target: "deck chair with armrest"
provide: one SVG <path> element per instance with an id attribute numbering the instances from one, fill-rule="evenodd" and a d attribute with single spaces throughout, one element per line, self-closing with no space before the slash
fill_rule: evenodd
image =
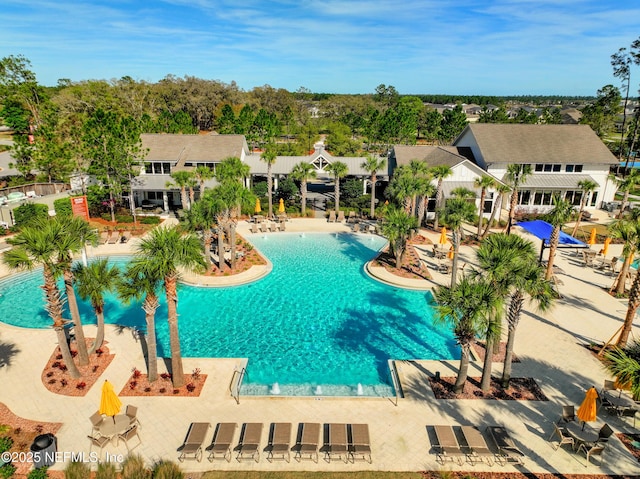
<path id="1" fill-rule="evenodd" d="M 354 223 L 356 220 L 356 215 L 355 211 L 350 211 L 348 216 L 347 223 Z"/>
<path id="2" fill-rule="evenodd" d="M 467 456 L 472 465 L 476 462 L 486 462 L 489 466 L 493 465 L 493 454 L 480 431 L 475 426 L 461 426 L 461 431 L 468 447 Z"/>
<path id="3" fill-rule="evenodd" d="M 215 458 L 221 458 L 226 459 L 228 463 L 231 461 L 232 453 L 232 445 L 237 425 L 236 423 L 218 423 L 215 430 L 211 444 L 206 449 L 209 453 L 208 459 L 211 463 Z"/>
<path id="4" fill-rule="evenodd" d="M 362 458 L 362 460 L 372 463 L 369 431 L 368 424 L 351 424 L 350 430 L 349 453 L 354 462 L 358 459 Z"/>
<path id="5" fill-rule="evenodd" d="M 118 231 L 113 231 L 110 235 L 107 241 L 107 244 L 116 244 L 118 243 L 120 239 L 120 235 Z"/>
<path id="6" fill-rule="evenodd" d="M 294 447 L 295 453 L 294 457 L 299 461 L 302 459 L 303 455 L 308 455 L 311 460 L 315 458 L 315 462 L 318 462 L 318 446 L 320 434 L 320 423 L 300 423 L 299 439 Z"/>
<path id="7" fill-rule="evenodd" d="M 566 423 L 571 422 L 575 420 L 575 407 L 572 405 L 563 405 L 562 408 L 562 416 L 558 422 L 559 424 L 562 422 Z"/>
<path id="8" fill-rule="evenodd" d="M 100 411 L 96 411 L 93 415 L 90 416 L 90 420 L 92 424 L 92 434 L 98 433 L 99 435 L 99 428 L 103 421 L 104 421 L 104 417 L 98 412 Z"/>
<path id="9" fill-rule="evenodd" d="M 136 447 L 137 447 L 142 443 L 139 434 L 139 424 L 135 424 L 130 427 L 124 432 L 120 434 L 118 434 L 117 438 L 118 442 L 123 439 L 127 450 L 129 452 Z M 129 447 L 129 441 L 135 437 L 137 437 L 138 443 L 132 448 Z"/>
<path id="10" fill-rule="evenodd" d="M 87 436 L 90 441 L 90 447 L 89 452 L 91 453 L 92 449 L 94 446 L 99 448 L 100 454 L 99 458 L 101 458 L 102 450 L 111 442 L 111 438 L 107 436 L 93 436 L 89 435 L 91 436 Z"/>
<path id="11" fill-rule="evenodd" d="M 503 465 L 510 463 L 521 465 L 523 464 L 524 453 L 518 449 L 506 428 L 499 426 L 488 426 L 487 430 L 497 449 L 496 460 L 499 464 Z"/>
<path id="12" fill-rule="evenodd" d="M 437 425 L 433 426 L 438 444 L 435 446 L 436 454 L 436 460 L 443 464 L 448 458 L 462 466 L 463 462 L 463 458 L 467 456 L 462 450 L 451 425 Z"/>
<path id="13" fill-rule="evenodd" d="M 347 424 L 341 423 L 332 423 L 328 425 L 328 437 L 326 443 L 327 447 L 326 454 L 326 458 L 327 462 L 336 457 L 342 458 L 346 463 L 348 459 L 348 455 Z"/>
<path id="14" fill-rule="evenodd" d="M 207 433 L 211 425 L 208 423 L 191 423 L 183 444 L 178 450 L 180 453 L 178 460 L 182 462 L 191 456 L 199 462 L 202 460 L 202 447 Z"/>
<path id="15" fill-rule="evenodd" d="M 604 407 L 608 413 L 613 415 L 617 415 L 617 409 L 613 403 L 611 403 L 604 393 L 607 390 L 612 390 L 603 388 L 598 394 L 598 403 L 599 401 L 598 409 Z M 613 383 L 612 381 L 609 382 Z M 605 384 L 606 387 L 606 381 Z"/>
<path id="16" fill-rule="evenodd" d="M 549 438 L 550 442 L 554 436 L 558 436 L 559 442 L 554 448 L 556 450 L 562 446 L 567 444 L 571 445 L 572 449 L 573 449 L 575 445 L 575 441 L 573 437 L 566 428 L 562 426 L 562 423 L 557 423 L 559 424 L 554 423 L 554 430 L 552 434 Z"/>
<path id="17" fill-rule="evenodd" d="M 109 239 L 110 235 L 110 233 L 106 231 L 104 231 L 100 233 L 99 244 L 106 244 Z"/>
<path id="18" fill-rule="evenodd" d="M 281 458 L 287 462 L 290 462 L 290 453 L 291 433 L 292 423 L 273 423 L 268 447 L 267 448 L 268 452 L 267 459 L 271 462 L 275 459 L 275 455 L 281 456 Z"/>
<path id="19" fill-rule="evenodd" d="M 633 408 L 625 408 L 620 411 L 619 417 L 623 420 L 625 420 L 622 418 L 633 418 L 633 427 L 635 430 L 636 419 L 636 415 L 638 411 L 637 409 Z"/>
<path id="20" fill-rule="evenodd" d="M 268 226 L 266 222 L 262 222 L 259 224 L 259 228 L 260 232 L 265 233 L 268 231 Z"/>
<path id="21" fill-rule="evenodd" d="M 602 458 L 606 445 L 602 443 L 597 442 L 592 444 L 586 443 L 582 443 L 578 449 L 578 453 L 584 453 L 586 457 L 585 467 L 587 467 L 590 461 L 591 456 L 599 455 Z"/>
<path id="22" fill-rule="evenodd" d="M 239 461 L 247 458 L 254 459 L 257 463 L 259 460 L 259 449 L 263 426 L 263 423 L 245 423 L 243 425 L 240 440 L 236 449 L 238 452 L 236 458 Z"/>
<path id="23" fill-rule="evenodd" d="M 602 443 L 608 442 L 609 438 L 613 435 L 614 431 L 612 429 L 609 425 L 605 423 L 601 428 L 598 433 L 598 438 L 597 442 Z"/>
<path id="24" fill-rule="evenodd" d="M 594 256 L 584 251 L 581 251 L 584 263 L 583 266 L 588 266 L 593 267 L 594 265 Z"/>
<path id="25" fill-rule="evenodd" d="M 337 222 L 341 222 L 339 223 L 345 222 L 345 215 L 344 211 L 339 211 L 338 213 Z"/>
<path id="26" fill-rule="evenodd" d="M 336 215 L 335 211 L 330 211 L 329 213 L 328 222 L 336 222 Z"/>
<path id="27" fill-rule="evenodd" d="M 130 425 L 134 425 L 134 424 L 140 427 L 140 423 L 138 418 L 137 415 L 138 408 L 135 406 L 131 405 L 127 405 L 125 413 L 126 415 L 129 419 L 129 423 Z"/>
<path id="28" fill-rule="evenodd" d="M 286 221 L 282 220 L 279 223 L 279 229 L 282 233 L 283 232 L 286 230 Z"/>

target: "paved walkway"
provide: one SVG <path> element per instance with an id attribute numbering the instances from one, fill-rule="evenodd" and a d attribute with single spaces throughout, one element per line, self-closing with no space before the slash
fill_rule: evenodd
<path id="1" fill-rule="evenodd" d="M 295 470 L 333 471 L 368 470 L 408 471 L 427 470 L 508 471 L 572 473 L 638 474 L 638 465 L 617 438 L 610 441 L 603 465 L 593 464 L 585 469 L 585 459 L 562 449 L 555 451 L 547 440 L 564 404 L 579 405 L 587 388 L 593 385 L 599 388 L 607 376 L 600 363 L 581 346 L 588 342 L 607 340 L 621 324 L 626 304 L 609 296 L 602 288 L 610 286 L 612 278 L 592 269 L 580 266 L 580 261 L 569 252 L 561 251 L 556 262 L 562 269 L 560 290 L 563 296 L 552 311 L 543 316 L 533 312 L 525 312 L 518 329 L 515 350 L 522 362 L 514 364 L 513 377 L 534 377 L 548 398 L 547 402 L 525 401 L 435 400 L 426 379 L 438 371 L 443 375 L 456 375 L 457 361 L 397 361 L 406 397 L 397 401 L 393 398 L 325 398 L 242 397 L 238 405 L 228 392 L 233 370 L 242 358 L 209 359 L 186 358 L 184 368 L 187 373 L 197 367 L 209 376 L 200 398 L 123 398 L 124 403 L 139 406 L 142 444 L 134 449 L 150 462 L 161 458 L 178 459 L 176 450 L 183 440 L 190 422 L 247 422 L 263 422 L 266 429 L 271 422 L 312 422 L 368 423 L 370 427 L 373 463 L 344 464 L 341 460 L 312 462 L 268 462 L 262 453 L 259 462 L 247 461 L 185 462 L 182 466 L 186 471 L 227 470 L 257 470 L 272 471 Z M 42 369 L 56 344 L 55 335 L 49 330 L 26 330 L 0 324 L 0 353 L 8 364 L 0 369 L 0 400 L 16 414 L 33 420 L 58 421 L 64 424 L 57 435 L 60 451 L 88 453 L 89 417 L 99 405 L 100 388 L 95 386 L 82 399 L 55 395 L 45 389 L 40 379 Z M 524 467 L 504 466 L 438 464 L 432 451 L 426 426 L 435 424 L 506 425 L 526 457 Z M 117 391 L 124 386 L 133 367 L 145 370 L 140 344 L 128 333 L 118 334 L 114 327 L 109 327 L 106 336 L 116 357 L 103 376 L 113 382 Z M 286 225 L 289 233 L 308 231 L 349 231 L 348 226 L 317 219 L 293 219 Z M 125 245 L 108 245 L 89 252 L 89 256 L 129 252 L 135 242 Z M 630 425 L 602 413 L 598 424 L 606 420 L 616 431 L 631 430 Z M 461 264 L 473 265 L 474 255 L 472 248 L 462 247 Z M 433 280 L 424 282 L 427 287 L 450 280 L 432 269 Z M 237 231 L 250 240 L 249 223 L 241 222 Z M 126 454 L 125 445 L 107 447 L 106 452 Z M 482 365 L 474 361 L 470 375 L 479 375 Z M 426 247 L 421 255 L 428 264 L 434 263 Z M 617 255 L 619 246 L 612 244 L 610 255 Z M 433 241 L 437 241 L 437 234 L 423 230 Z M 85 335 L 91 337 L 95 332 L 88 326 Z M 495 374 L 499 374 L 501 364 L 494 364 Z M 265 431 L 260 450 L 267 445 Z M 59 463 L 53 467 L 61 470 L 65 464 Z M 0 276 L 7 272 L 0 266 Z"/>

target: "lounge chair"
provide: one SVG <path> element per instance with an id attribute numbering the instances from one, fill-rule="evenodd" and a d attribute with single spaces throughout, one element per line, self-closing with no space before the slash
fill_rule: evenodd
<path id="1" fill-rule="evenodd" d="M 211 463 L 216 458 L 216 454 L 221 454 L 221 457 L 225 459 L 229 462 L 231 461 L 232 452 L 231 448 L 237 426 L 237 423 L 218 423 L 211 443 L 206 449 L 209 453 L 208 459 Z"/>
<path id="2" fill-rule="evenodd" d="M 360 223 L 354 223 L 352 229 L 353 232 L 359 232 L 360 230 Z"/>
<path id="3" fill-rule="evenodd" d="M 272 425 L 271 438 L 269 442 L 267 460 L 272 461 L 274 460 L 274 455 L 281 455 L 283 460 L 290 462 L 291 424 L 292 423 L 273 423 Z"/>
<path id="4" fill-rule="evenodd" d="M 467 457 L 472 464 L 476 462 L 482 462 L 486 461 L 489 466 L 493 465 L 492 459 L 494 455 L 487 444 L 486 441 L 480 431 L 475 426 L 461 426 L 461 430 L 469 449 L 467 452 Z"/>
<path id="5" fill-rule="evenodd" d="M 257 463 L 259 460 L 259 448 L 263 426 L 263 423 L 245 423 L 242 427 L 242 431 L 239 443 L 236 449 L 238 452 L 236 458 L 239 461 L 246 458 L 254 459 Z"/>
<path id="6" fill-rule="evenodd" d="M 295 453 L 295 458 L 299 461 L 301 460 L 303 455 L 308 455 L 311 460 L 315 458 L 315 462 L 318 462 L 318 447 L 320 432 L 320 423 L 302 423 L 300 426 L 301 431 L 299 435 L 300 438 L 294 447 Z"/>
<path id="7" fill-rule="evenodd" d="M 202 458 L 202 446 L 209 428 L 211 427 L 210 423 L 191 423 L 183 444 L 178 450 L 180 453 L 178 459 L 181 463 L 190 456 L 200 462 Z"/>
<path id="8" fill-rule="evenodd" d="M 605 449 L 605 444 L 599 443 L 590 444 L 586 443 L 582 443 L 578 449 L 578 453 L 582 452 L 586 455 L 586 460 L 585 467 L 587 467 L 590 461 L 591 456 L 599 455 L 601 458 Z"/>
<path id="9" fill-rule="evenodd" d="M 453 269 L 451 261 L 447 260 L 444 260 L 439 262 L 438 267 L 438 272 L 445 274 L 451 274 Z"/>
<path id="10" fill-rule="evenodd" d="M 286 221 L 280 221 L 279 226 L 279 230 L 282 232 L 284 232 L 286 228 Z"/>
<path id="11" fill-rule="evenodd" d="M 354 462 L 358 456 L 362 456 L 362 460 L 368 461 L 370 463 L 372 462 L 368 424 L 351 424 L 350 429 L 351 435 L 349 445 L 349 452 Z"/>
<path id="12" fill-rule="evenodd" d="M 110 237 L 110 233 L 106 231 L 105 231 L 101 233 L 100 232 L 99 244 L 106 244 Z"/>
<path id="13" fill-rule="evenodd" d="M 355 211 L 350 211 L 348 216 L 347 223 L 355 223 L 356 219 L 356 216 Z"/>
<path id="14" fill-rule="evenodd" d="M 510 463 L 521 465 L 523 464 L 524 453 L 520 451 L 506 429 L 501 426 L 488 426 L 487 430 L 497 449 L 496 460 L 499 464 L 503 465 Z"/>
<path id="15" fill-rule="evenodd" d="M 119 240 L 120 236 L 119 232 L 117 231 L 113 231 L 110 235 L 107 241 L 108 244 L 117 244 Z"/>
<path id="16" fill-rule="evenodd" d="M 446 425 L 436 425 L 434 428 L 435 433 L 438 444 L 435 448 L 436 452 L 436 460 L 443 464 L 449 457 L 452 461 L 456 461 L 460 465 L 464 464 L 462 458 L 467 455 L 462 450 L 456 437 L 452 426 Z"/>
<path id="17" fill-rule="evenodd" d="M 277 232 L 278 230 L 277 225 L 276 223 L 271 221 L 268 226 L 269 231 L 273 232 Z"/>
<path id="18" fill-rule="evenodd" d="M 258 225 L 256 223 L 252 223 L 251 228 L 251 232 L 255 234 L 256 233 L 258 233 Z"/>
<path id="19" fill-rule="evenodd" d="M 338 213 L 337 222 L 341 222 L 339 223 L 345 222 L 345 215 L 344 211 L 339 211 Z"/>
<path id="20" fill-rule="evenodd" d="M 336 215 L 335 211 L 330 211 L 329 214 L 328 222 L 336 222 Z"/>
<path id="21" fill-rule="evenodd" d="M 553 438 L 553 437 L 557 435 L 559 440 L 558 444 L 553 449 L 557 449 L 566 444 L 571 445 L 572 449 L 575 447 L 575 440 L 573 436 L 569 432 L 566 428 L 558 424 L 554 423 L 554 430 L 552 434 L 549 439 L 550 442 Z"/>
<path id="22" fill-rule="evenodd" d="M 266 223 L 267 222 L 262 222 L 259 224 L 259 228 L 261 232 L 266 233 L 268 231 L 268 227 Z"/>
<path id="23" fill-rule="evenodd" d="M 345 462 L 347 462 L 348 447 L 347 432 L 347 424 L 339 423 L 332 423 L 328 425 L 328 439 L 326 443 L 327 447 L 326 456 L 327 461 L 330 462 L 332 458 L 339 457 L 344 458 Z"/>

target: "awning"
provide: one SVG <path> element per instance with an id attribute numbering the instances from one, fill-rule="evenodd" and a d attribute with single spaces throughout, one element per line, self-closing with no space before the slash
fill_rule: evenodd
<path id="1" fill-rule="evenodd" d="M 550 238 L 554 227 L 551 224 L 541 220 L 532 220 L 534 221 L 520 222 L 516 225 L 521 227 L 526 231 L 534 235 L 543 241 L 543 248 L 550 246 Z M 588 245 L 572 236 L 560 231 L 558 246 L 560 248 L 588 248 Z"/>

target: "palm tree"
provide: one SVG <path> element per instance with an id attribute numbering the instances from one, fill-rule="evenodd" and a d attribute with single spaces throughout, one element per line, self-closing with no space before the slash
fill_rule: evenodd
<path id="1" fill-rule="evenodd" d="M 430 171 L 431 175 L 437 180 L 436 194 L 435 201 L 435 209 L 434 229 L 437 230 L 439 225 L 439 214 L 441 207 L 443 191 L 442 184 L 443 186 L 443 181 L 446 177 L 450 176 L 454 173 L 449 166 L 443 165 L 439 165 L 431 168 Z"/>
<path id="2" fill-rule="evenodd" d="M 559 243 L 560 232 L 565 223 L 570 219 L 573 214 L 573 206 L 570 202 L 556 198 L 554 201 L 554 208 L 546 215 L 546 219 L 553 227 L 553 229 L 549 241 L 549 255 L 545 277 L 546 280 L 550 280 L 553 274 L 553 265 L 557 248 Z"/>
<path id="3" fill-rule="evenodd" d="M 89 299 L 96 315 L 97 323 L 97 331 L 96 338 L 88 353 L 93 354 L 96 350 L 102 346 L 104 339 L 104 331 L 105 327 L 104 320 L 104 293 L 112 291 L 116 288 L 120 272 L 117 266 L 109 265 L 107 257 L 90 262 L 86 267 L 80 263 L 76 264 L 73 269 L 79 296 L 84 300 Z"/>
<path id="4" fill-rule="evenodd" d="M 170 174 L 170 175 L 174 182 L 167 182 L 166 185 L 167 187 L 178 186 L 180 189 L 182 208 L 185 210 L 189 210 L 190 206 L 187 193 L 187 188 L 192 180 L 192 176 L 190 172 L 186 171 L 177 171 Z"/>
<path id="5" fill-rule="evenodd" d="M 65 364 L 72 378 L 79 378 L 81 375 L 72 357 L 65 332 L 65 326 L 68 321 L 62 318 L 64 301 L 61 297 L 56 280 L 62 273 L 61 268 L 56 261 L 57 250 L 55 245 L 58 233 L 56 229 L 48 219 L 42 219 L 22 228 L 19 233 L 6 241 L 16 247 L 4 253 L 2 261 L 10 268 L 16 270 L 31 270 L 38 266 L 42 265 L 44 282 L 42 288 L 45 294 L 46 309 L 53 322 L 53 328 L 56 333 L 59 347 Z"/>
<path id="6" fill-rule="evenodd" d="M 626 282 L 632 259 L 636 253 L 640 237 L 640 221 L 633 215 L 630 217 L 616 220 L 609 225 L 608 229 L 612 238 L 623 239 L 623 246 L 622 255 L 624 259 L 621 269 L 610 291 L 615 290 L 617 295 L 622 295 L 625 291 Z"/>
<path id="7" fill-rule="evenodd" d="M 495 198 L 491 214 L 480 239 L 484 239 L 487 235 L 493 223 L 495 218 L 499 213 L 502 208 L 503 197 L 506 193 L 510 191 L 510 186 L 503 184 L 498 184 L 495 186 L 497 198 Z"/>
<path id="8" fill-rule="evenodd" d="M 184 383 L 184 376 L 178 327 L 177 300 L 177 285 L 179 277 L 179 267 L 189 271 L 199 271 L 205 269 L 205 263 L 202 257 L 199 241 L 196 237 L 190 234 L 184 235 L 175 227 L 158 227 L 151 231 L 148 236 L 139 243 L 136 249 L 136 255 L 144 265 L 144 269 L 150 272 L 153 277 L 162 277 L 167 301 L 171 356 L 172 378 L 174 387 L 181 387 Z"/>
<path id="9" fill-rule="evenodd" d="M 452 230 L 452 234 L 453 254 L 454 252 L 451 283 L 451 287 L 455 286 L 456 282 L 459 249 L 463 223 L 473 221 L 475 213 L 475 205 L 461 198 L 449 198 L 446 202 L 444 207 L 440 214 L 443 223 Z"/>
<path id="10" fill-rule="evenodd" d="M 496 289 L 491 283 L 480 278 L 473 278 L 464 275 L 459 283 L 450 287 L 444 286 L 437 286 L 434 291 L 434 296 L 437 302 L 435 324 L 449 324 L 461 349 L 461 356 L 458 374 L 454 387 L 454 393 L 458 394 L 462 391 L 467 378 L 468 372 L 470 350 L 477 337 L 495 324 L 490 318 L 498 317 L 502 306 L 502 301 Z"/>
<path id="11" fill-rule="evenodd" d="M 394 171 L 393 176 L 385 192 L 386 196 L 396 201 L 402 205 L 407 214 L 411 214 L 412 196 L 419 191 L 418 183 L 418 179 L 411 174 L 408 166 L 404 165 L 399 167 Z"/>
<path id="12" fill-rule="evenodd" d="M 119 297 L 126 303 L 140 300 L 143 296 L 142 308 L 145 313 L 147 340 L 147 364 L 148 378 L 149 382 L 155 381 L 158 375 L 157 368 L 157 350 L 155 320 L 155 313 L 159 305 L 159 301 L 157 292 L 162 282 L 162 276 L 154 276 L 157 272 L 146 268 L 146 261 L 142 258 L 136 258 L 129 264 L 120 281 L 117 287 Z"/>
<path id="13" fill-rule="evenodd" d="M 627 344 L 628 338 L 631 331 L 638 307 L 640 307 L 640 275 L 636 275 L 630 289 L 627 310 L 621 331 L 615 346 L 621 348 L 625 348 Z M 628 239 L 630 244 L 625 246 L 626 252 L 636 252 L 640 247 L 640 221 L 635 217 L 633 221 L 629 221 L 625 228 L 628 228 Z M 629 259 L 632 254 L 628 254 Z"/>
<path id="14" fill-rule="evenodd" d="M 273 218 L 273 176 L 272 169 L 277 159 L 277 155 L 273 144 L 268 144 L 264 151 L 261 155 L 260 159 L 267 164 L 267 182 L 268 204 L 268 217 Z"/>
<path id="15" fill-rule="evenodd" d="M 74 288 L 74 274 L 72 270 L 73 254 L 82 251 L 87 242 L 97 244 L 97 233 L 85 220 L 79 217 L 72 216 L 67 218 L 54 218 L 50 220 L 51 227 L 55 229 L 56 233 L 55 245 L 58 255 L 57 261 L 62 269 L 66 296 L 75 332 L 78 354 L 78 365 L 84 366 L 89 364 L 89 356 Z"/>
<path id="16" fill-rule="evenodd" d="M 494 178 L 486 175 L 482 175 L 474 180 L 474 185 L 481 189 L 480 198 L 480 202 L 478 210 L 478 221 L 477 236 L 479 240 L 481 236 L 483 220 L 484 205 L 487 189 L 496 187 L 496 183 Z"/>
<path id="17" fill-rule="evenodd" d="M 244 163 L 237 157 L 229 157 L 224 159 L 217 165 L 215 178 L 221 183 L 229 182 L 242 184 L 244 179 L 250 174 L 250 167 L 248 164 Z"/>
<path id="18" fill-rule="evenodd" d="M 629 385 L 634 401 L 640 400 L 640 341 L 637 340 L 629 346 L 624 348 L 617 347 L 612 350 L 605 353 L 605 367 L 617 380 L 619 384 Z"/>
<path id="19" fill-rule="evenodd" d="M 618 178 L 611 174 L 609 178 L 613 180 L 618 187 L 618 191 L 623 191 L 623 198 L 620 207 L 620 211 L 617 216 L 618 219 L 622 218 L 624 212 L 629 203 L 629 195 L 640 183 L 640 170 L 633 167 L 626 177 Z"/>
<path id="20" fill-rule="evenodd" d="M 191 210 L 186 213 L 184 220 L 184 224 L 187 230 L 194 233 L 201 233 L 203 240 L 203 255 L 208 266 L 211 266 L 211 257 L 210 253 L 213 239 L 213 235 L 212 226 L 215 222 L 218 209 L 218 205 L 211 195 L 206 194 L 193 204 Z"/>
<path id="21" fill-rule="evenodd" d="M 575 237 L 585 208 L 588 197 L 588 194 L 592 192 L 598 187 L 598 183 L 588 179 L 578 181 L 577 186 L 581 189 L 582 193 L 579 211 L 577 219 L 575 223 L 574 228 L 571 235 Z"/>
<path id="22" fill-rule="evenodd" d="M 426 162 L 415 159 L 411 159 L 408 166 L 408 171 L 412 178 L 414 178 L 414 185 L 411 197 L 411 215 L 416 215 L 417 211 L 417 198 L 419 193 L 424 190 L 423 181 L 432 179 L 429 168 Z"/>
<path id="23" fill-rule="evenodd" d="M 203 165 L 199 165 L 201 166 L 197 166 L 193 172 L 194 177 L 199 185 L 199 195 L 201 199 L 204 195 L 205 187 L 205 182 L 211 179 L 215 176 L 213 169 L 209 168 L 210 167 Z"/>
<path id="24" fill-rule="evenodd" d="M 510 381 L 512 357 L 516 331 L 526 296 L 535 304 L 540 311 L 545 311 L 549 309 L 554 299 L 551 283 L 543 279 L 544 270 L 537 262 L 536 252 L 533 243 L 517 235 L 509 235 L 498 233 L 489 236 L 483 241 L 477 251 L 478 264 L 483 271 L 482 276 L 493 285 L 503 298 L 509 297 L 509 306 L 506 318 L 508 329 L 508 334 L 503 367 L 502 384 L 506 389 Z M 487 342 L 487 351 L 491 350 L 488 340 Z"/>
<path id="25" fill-rule="evenodd" d="M 340 184 L 340 179 L 344 177 L 348 174 L 348 167 L 346 163 L 340 161 L 336 161 L 326 166 L 326 171 L 330 172 L 333 174 L 335 182 L 334 190 L 335 202 L 335 212 L 338 216 L 339 208 Z"/>
<path id="26" fill-rule="evenodd" d="M 375 188 L 377 180 L 377 174 L 380 170 L 386 166 L 386 159 L 378 157 L 371 155 L 369 155 L 365 161 L 361 163 L 361 167 L 371 175 L 370 179 L 371 187 L 370 215 L 371 219 L 375 218 L 375 201 L 376 197 L 375 192 Z"/>
<path id="27" fill-rule="evenodd" d="M 388 238 L 390 253 L 395 257 L 396 263 L 396 269 L 400 269 L 408 241 L 412 233 L 416 231 L 417 227 L 417 219 L 411 215 L 407 214 L 404 210 L 396 208 L 389 208 L 385 216 L 385 221 L 382 226 L 382 232 Z"/>
<path id="28" fill-rule="evenodd" d="M 301 213 L 303 217 L 306 216 L 307 183 L 309 179 L 316 178 L 317 175 L 314 166 L 307 162 L 303 161 L 293 166 L 290 175 L 293 180 L 300 182 L 301 202 Z"/>
<path id="29" fill-rule="evenodd" d="M 532 172 L 530 164 L 509 164 L 507 167 L 507 171 L 505 178 L 509 183 L 512 189 L 507 229 L 507 234 L 509 234 L 514 223 L 515 213 L 518 202 L 518 188 L 525 182 L 527 178 Z"/>
<path id="30" fill-rule="evenodd" d="M 425 177 L 419 179 L 417 187 L 417 192 L 420 198 L 418 202 L 417 215 L 418 222 L 418 226 L 421 226 L 425 217 L 427 210 L 429 198 L 434 197 L 436 191 L 436 187 L 432 183 L 430 178 Z"/>

